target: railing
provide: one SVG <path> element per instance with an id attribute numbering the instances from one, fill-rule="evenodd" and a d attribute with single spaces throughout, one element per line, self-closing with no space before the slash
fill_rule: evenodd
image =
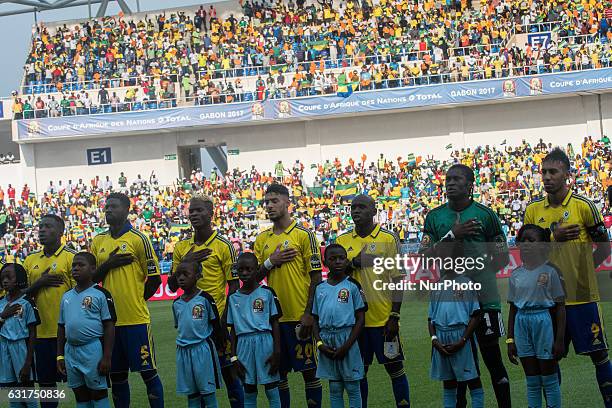
<path id="1" fill-rule="evenodd" d="M 521 33 L 530 33 L 543 32 L 552 31 L 557 26 L 563 23 L 562 21 L 555 21 L 551 22 L 540 22 L 532 23 L 525 25 L 521 25 Z"/>
<path id="2" fill-rule="evenodd" d="M 26 119 L 96 114 L 107 114 L 154 109 L 164 109 L 187 105 L 199 106 L 215 104 L 245 102 L 272 99 L 282 99 L 315 96 L 332 95 L 337 92 L 337 85 L 308 86 L 271 88 L 264 88 L 253 91 L 237 91 L 230 93 L 211 94 L 153 101 L 111 103 L 92 106 L 88 108 L 77 106 L 24 111 L 21 115 L 16 115 L 14 119 Z M 355 91 L 365 91 L 400 88 L 438 84 L 512 77 L 517 77 L 529 75 L 592 69 L 592 63 L 585 64 L 572 63 L 569 70 L 565 70 L 562 64 L 559 70 L 548 64 L 539 64 L 508 68 L 504 68 L 500 71 L 491 68 L 490 75 L 481 67 L 468 71 L 467 76 L 459 72 L 425 75 L 414 77 L 402 72 L 399 78 L 393 79 L 386 79 L 379 82 L 372 80 L 368 86 L 356 85 Z M 601 67 L 612 67 L 610 57 L 600 59 Z"/>
<path id="3" fill-rule="evenodd" d="M 145 79 L 152 85 L 160 76 L 137 75 L 126 78 L 108 78 L 97 80 L 74 81 L 66 82 L 62 81 L 56 82 L 44 80 L 32 82 L 21 87 L 21 95 L 27 95 L 66 92 L 78 92 L 82 90 L 98 90 L 103 85 L 106 89 L 137 86 Z M 218 79 L 257 76 L 261 76 L 276 72 L 288 73 L 297 71 L 298 66 L 307 66 L 314 62 L 320 69 L 320 59 L 289 63 L 260 66 L 254 65 L 212 70 L 203 68 L 194 74 L 198 80 L 204 76 L 208 76 L 213 79 Z M 421 62 L 426 54 L 433 58 L 433 49 L 422 51 L 405 50 L 397 54 L 358 56 L 351 57 L 341 54 L 337 59 L 322 59 L 326 69 L 354 66 L 355 62 L 378 64 L 384 62 Z M 502 47 L 501 39 L 495 43 L 486 45 L 480 44 L 464 47 L 449 48 L 448 52 L 449 56 L 466 56 L 475 50 L 479 52 L 486 51 L 496 54 Z M 178 83 L 180 79 L 192 72 L 181 72 L 165 76 L 169 82 Z M 403 45 L 407 45 L 411 42 L 407 42 Z M 187 68 L 192 69 L 191 64 Z"/>

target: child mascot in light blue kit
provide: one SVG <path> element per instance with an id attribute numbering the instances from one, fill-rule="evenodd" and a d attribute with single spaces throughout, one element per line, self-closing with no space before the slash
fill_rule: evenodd
<path id="1" fill-rule="evenodd" d="M 561 408 L 561 396 L 557 360 L 563 356 L 565 348 L 564 336 L 566 319 L 564 302 L 565 296 L 561 278 L 556 266 L 548 262 L 550 242 L 550 231 L 533 224 L 526 224 L 518 232 L 517 239 L 523 264 L 513 271 L 509 283 L 508 301 L 510 305 L 508 323 L 508 355 L 511 362 L 518 365 L 518 355 L 526 376 L 528 408 L 542 408 L 542 391 L 546 395 L 546 408 Z"/>
<path id="2" fill-rule="evenodd" d="M 236 266 L 239 278 L 243 284 L 241 288 L 229 297 L 228 305 L 227 324 L 231 327 L 232 360 L 237 369 L 237 373 L 243 379 L 245 400 L 244 408 L 257 407 L 257 385 L 264 385 L 267 399 L 271 408 L 281 408 L 278 384 L 280 380 L 279 369 L 281 350 L 279 320 L 282 314 L 279 302 L 273 290 L 269 287 L 259 284 L 256 279 L 259 268 L 256 256 L 252 253 L 244 253 L 239 256 Z"/>
<path id="3" fill-rule="evenodd" d="M 223 347 L 228 332 L 221 327 L 218 311 L 214 299 L 207 293 L 197 288 L 196 283 L 202 275 L 202 267 L 200 263 L 194 262 L 183 262 L 177 268 L 175 274 L 179 287 L 185 292 L 173 302 L 174 321 L 178 332 L 176 341 L 177 345 L 176 363 L 177 373 L 177 394 L 188 395 L 188 408 L 199 408 L 203 406 L 209 408 L 218 408 L 216 390 L 221 388 L 221 372 L 217 355 L 217 349 Z"/>
<path id="4" fill-rule="evenodd" d="M 361 396 L 359 383 L 364 376 L 364 366 L 357 340 L 365 324 L 365 313 L 367 309 L 367 304 L 361 287 L 357 281 L 347 275 L 349 264 L 346 251 L 341 245 L 333 244 L 326 247 L 324 257 L 324 263 L 329 270 L 327 280 L 323 281 L 316 286 L 312 310 L 312 314 L 315 318 L 314 332 L 318 353 L 317 378 L 328 379 L 330 386 L 330 402 L 332 408 L 344 408 L 344 403 L 343 393 L 347 391 L 350 408 L 362 408 Z"/>

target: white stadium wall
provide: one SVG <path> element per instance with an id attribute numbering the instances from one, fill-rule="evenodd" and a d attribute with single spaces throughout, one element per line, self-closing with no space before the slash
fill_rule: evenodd
<path id="1" fill-rule="evenodd" d="M 564 146 L 571 141 L 576 148 L 586 135 L 600 138 L 601 132 L 612 134 L 612 94 L 589 94 L 564 97 L 478 105 L 389 113 L 349 116 L 317 120 L 292 120 L 280 122 L 221 127 L 186 128 L 146 135 L 127 134 L 115 137 L 71 139 L 60 141 L 21 144 L 23 182 L 37 186 L 37 194 L 43 194 L 50 180 L 85 179 L 109 175 L 115 184 L 121 170 L 132 180 L 139 174 L 146 178 L 154 169 L 161 184 L 170 184 L 180 175 L 179 166 L 186 167 L 185 151 L 178 148 L 226 144 L 229 150 L 237 149 L 240 154 L 228 156 L 228 168 L 248 169 L 253 165 L 264 171 L 272 171 L 276 161 L 281 159 L 287 168 L 298 158 L 309 169 L 311 163 L 316 163 L 337 157 L 344 161 L 351 157 L 358 163 L 362 153 L 366 152 L 369 162 L 375 160 L 381 152 L 390 158 L 405 157 L 409 153 L 447 158 L 451 152 L 444 147 L 452 143 L 453 149 L 481 145 L 498 145 L 505 139 L 509 145 L 517 145 L 524 139 L 533 144 L 541 138 L 556 145 Z M 112 164 L 88 166 L 86 149 L 111 147 Z M 177 154 L 178 160 L 165 160 L 164 155 Z M 307 183 L 313 178 L 313 172 L 308 172 Z"/>
<path id="2" fill-rule="evenodd" d="M 358 162 L 362 153 L 366 153 L 369 161 L 375 160 L 381 152 L 391 159 L 411 153 L 447 158 L 451 152 L 444 147 L 452 143 L 453 148 L 472 147 L 479 145 L 499 145 L 505 138 L 510 145 L 519 144 L 523 138 L 534 144 L 541 138 L 556 145 L 579 144 L 585 136 L 599 137 L 601 133 L 597 95 L 590 95 L 531 101 L 434 109 L 397 113 L 387 113 L 375 115 L 362 115 L 321 120 L 295 121 L 288 123 L 190 131 L 181 133 L 180 141 L 186 144 L 196 144 L 197 139 L 205 139 L 207 143 L 227 143 L 227 149 L 239 149 L 239 155 L 228 157 L 228 167 L 248 168 L 252 165 L 270 172 L 276 160 L 281 159 L 287 167 L 298 158 L 307 165 L 337 157 L 346 160 L 351 157 Z M 603 94 L 602 101 L 604 133 L 612 127 L 612 95 Z"/>
<path id="3" fill-rule="evenodd" d="M 81 178 L 86 184 L 97 175 L 103 180 L 107 174 L 117 187 L 117 179 L 122 171 L 131 180 L 135 180 L 138 174 L 147 179 L 153 170 L 163 185 L 172 184 L 178 175 L 177 162 L 164 160 L 165 155 L 177 153 L 177 143 L 174 134 L 160 134 L 116 137 L 110 137 L 99 139 L 83 139 L 21 145 L 21 153 L 24 181 L 31 186 L 36 186 L 36 191 L 39 195 L 45 192 L 51 180 L 57 186 L 59 179 L 65 183 L 69 178 L 76 182 Z M 93 165 L 88 165 L 87 154 L 87 149 L 101 149 L 99 148 L 111 147 L 111 164 Z"/>

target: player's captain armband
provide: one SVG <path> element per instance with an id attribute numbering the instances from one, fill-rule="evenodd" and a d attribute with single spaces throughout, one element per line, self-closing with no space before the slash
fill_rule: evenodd
<path id="1" fill-rule="evenodd" d="M 589 235 L 589 236 L 594 237 L 603 236 L 607 236 L 607 230 L 604 224 L 605 223 L 599 223 L 595 225 L 587 228 L 586 228 Z"/>
<path id="2" fill-rule="evenodd" d="M 156 264 L 154 260 L 148 260 L 147 263 L 147 274 L 149 275 L 153 275 L 157 274 L 157 269 Z"/>
<path id="3" fill-rule="evenodd" d="M 311 270 L 314 270 L 321 269 L 322 266 L 320 256 L 316 254 L 313 254 L 310 258 L 310 266 Z"/>

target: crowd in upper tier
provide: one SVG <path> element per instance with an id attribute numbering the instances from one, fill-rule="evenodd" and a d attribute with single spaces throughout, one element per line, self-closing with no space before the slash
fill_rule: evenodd
<path id="1" fill-rule="evenodd" d="M 25 86 L 19 94 L 13 111 L 19 116 L 35 116 L 34 110 L 46 115 L 72 114 L 91 113 L 91 107 L 128 110 L 155 108 L 161 103 L 176 104 L 178 100 L 201 104 L 334 93 L 339 85 L 352 84 L 354 90 L 404 86 L 548 72 L 555 72 L 609 66 L 612 13 L 603 2 L 588 0 L 551 2 L 502 0 L 481 3 L 482 7 L 474 7 L 467 1 L 367 0 L 308 3 L 291 1 L 274 3 L 242 2 L 242 13 L 221 17 L 213 6 L 192 11 L 166 12 L 140 19 L 118 16 L 51 28 L 41 25 L 33 35 L 32 46 L 25 65 Z M 553 30 L 557 41 L 549 41 L 545 47 L 519 47 L 508 42 L 515 33 Z M 121 95 L 114 99 L 112 93 L 88 103 L 87 90 L 129 87 L 129 95 Z M 63 92 L 66 98 L 36 98 L 36 93 Z M 244 76 L 260 76 L 254 81 L 246 81 Z"/>
<path id="2" fill-rule="evenodd" d="M 345 157 L 318 163 L 314 181 L 308 186 L 304 181 L 305 165 L 310 169 L 310 163 L 284 163 L 280 160 L 269 169 L 235 169 L 221 175 L 215 170 L 206 175 L 196 168 L 189 179 L 179 180 L 172 186 L 160 186 L 154 172 L 130 181 L 123 174 L 117 181 L 104 177 L 91 180 L 76 179 L 50 182 L 43 196 L 37 198 L 26 185 L 20 193 L 11 185 L 0 188 L 0 231 L 8 257 L 23 258 L 37 248 L 35 227 L 40 216 L 49 212 L 62 214 L 67 221 L 68 241 L 85 249 L 91 238 L 104 227 L 103 208 L 105 197 L 111 191 L 126 191 L 130 196 L 133 204 L 130 219 L 134 226 L 150 235 L 159 259 L 171 259 L 175 242 L 189 233 L 186 205 L 194 192 L 205 193 L 215 198 L 215 225 L 241 250 L 251 249 L 256 235 L 267 221 L 263 203 L 263 194 L 269 183 L 280 182 L 288 187 L 293 199 L 292 212 L 298 220 L 314 230 L 321 243 L 329 242 L 352 226 L 348 202 L 352 194 L 363 192 L 375 198 L 378 206 L 377 221 L 387 228 L 396 232 L 404 243 L 418 242 L 424 219 L 428 211 L 444 202 L 444 172 L 452 164 L 460 162 L 472 167 L 476 173 L 474 199 L 491 207 L 499 215 L 504 231 L 512 243 L 521 224 L 521 215 L 529 202 L 544 191 L 538 165 L 553 145 L 541 141 L 534 146 L 524 142 L 518 146 L 480 146 L 452 151 L 449 159 L 443 160 L 407 152 L 398 153 L 398 157 Z M 571 158 L 574 190 L 592 200 L 606 215 L 607 223 L 612 224 L 612 215 L 604 199 L 606 190 L 612 185 L 612 165 L 610 140 L 605 135 L 601 140 L 585 139 L 581 146 L 566 145 L 566 151 Z"/>

